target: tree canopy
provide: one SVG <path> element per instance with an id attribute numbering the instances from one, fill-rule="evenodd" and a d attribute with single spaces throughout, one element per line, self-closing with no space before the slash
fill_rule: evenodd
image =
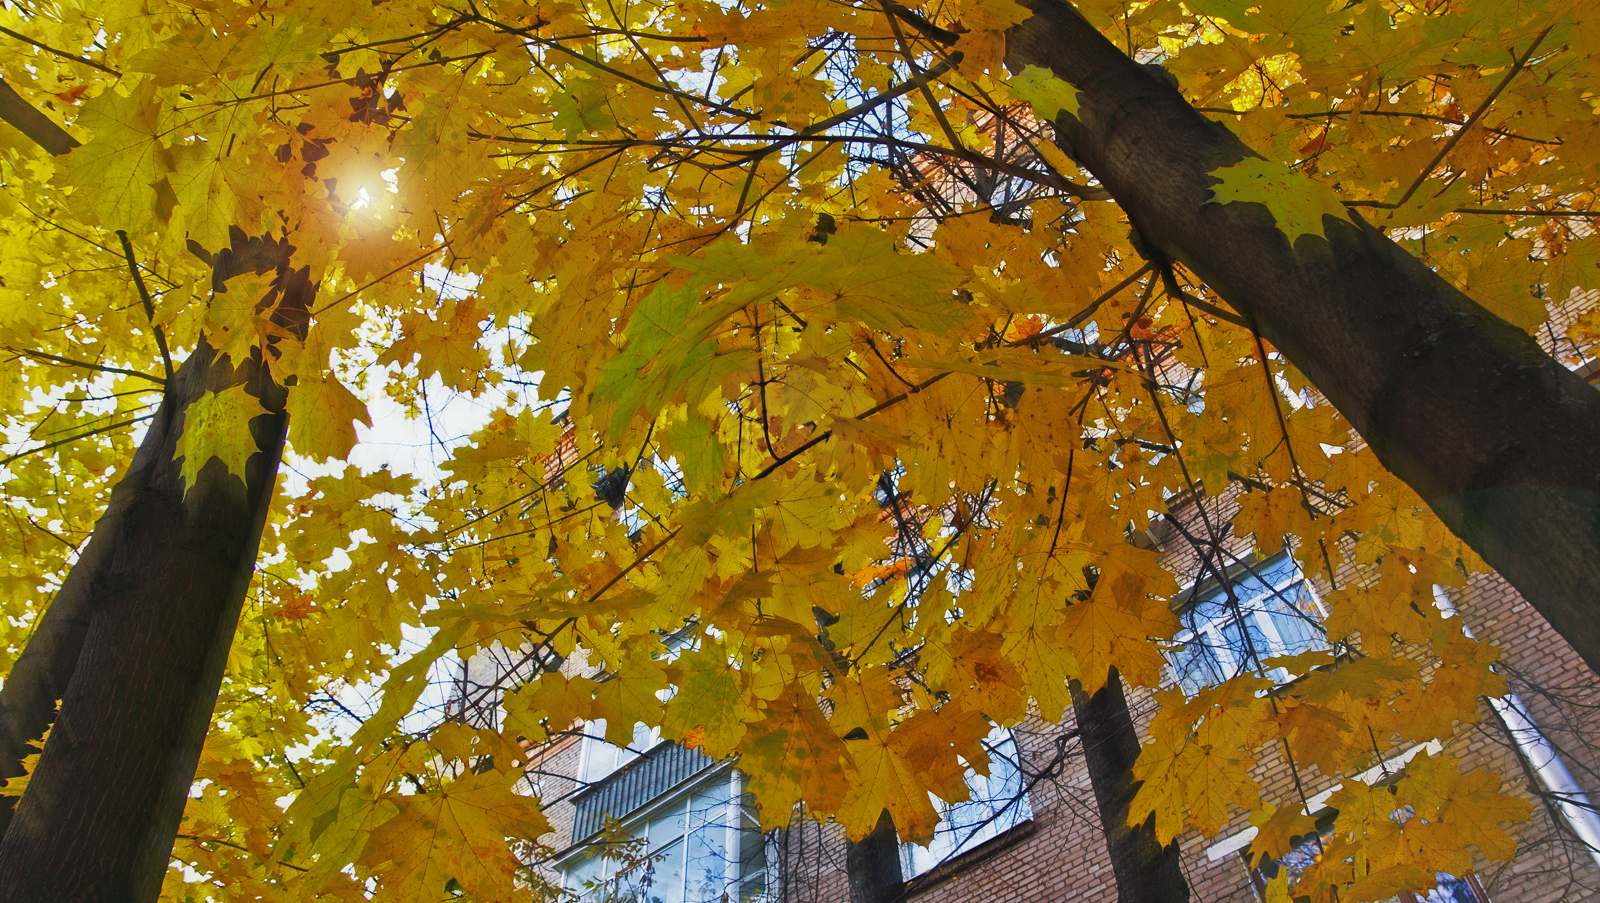
<path id="1" fill-rule="evenodd" d="M 522 747 L 600 717 L 619 740 L 640 720 L 715 757 L 738 755 L 767 826 L 784 825 L 797 802 L 863 836 L 887 808 L 903 837 L 925 836 L 938 820 L 928 794 L 956 799 L 992 725 L 1064 714 L 1073 680 L 1092 694 L 1114 667 L 1130 685 L 1157 688 L 1177 630 L 1178 580 L 1130 536 L 1156 526 L 1207 551 L 1200 578 L 1229 572 L 1228 531 L 1330 580 L 1327 650 L 1249 666 L 1195 695 L 1159 689 L 1132 817 L 1154 815 L 1161 840 L 1250 812 L 1268 857 L 1312 829 L 1297 800 L 1263 799 L 1250 769 L 1269 751 L 1331 775 L 1365 770 L 1379 742 L 1442 738 L 1504 688 L 1496 653 L 1434 610 L 1431 590 L 1486 567 L 1372 451 L 1288 358 L 1190 269 L 1154 248 L 1063 136 L 1088 98 L 1042 66 L 1006 67 L 1008 33 L 1034 13 L 1010 0 L 431 2 L 6 2 L 0 79 L 78 146 L 0 128 L 0 310 L 4 586 L 0 655 L 15 660 L 93 529 L 175 369 L 203 347 L 246 367 L 236 381 L 193 390 L 176 443 L 184 483 L 237 480 L 272 452 L 250 425 L 287 406 L 287 472 L 273 504 L 165 890 L 174 899 L 528 899 L 543 892 L 520 858 L 546 827 L 535 801 L 515 793 Z M 1261 208 L 1296 255 L 1319 254 L 1345 225 L 1375 227 L 1493 313 L 1577 364 L 1600 333 L 1600 314 L 1561 306 L 1600 281 L 1591 210 L 1600 151 L 1600 27 L 1574 0 L 1305 3 L 1300 0 L 1080 1 L 1075 7 L 1106 37 L 1262 156 L 1217 167 L 1210 205 Z M 1348 782 L 1331 803 L 1342 815 L 1295 895 L 1377 900 L 1514 849 L 1498 824 L 1527 813 L 1489 774 L 1424 755 L 1392 790 Z M 610 679 L 541 674 L 504 695 L 504 731 L 409 718 L 438 662 L 497 642 L 532 661 L 581 653 Z M 493 410 L 432 479 L 355 465 L 369 402 L 384 397 L 420 416 L 431 392 L 466 393 Z M 1169 510 L 1244 488 L 1232 523 Z M 381 688 L 381 703 L 341 721 L 322 711 L 357 688 Z M 662 638 L 686 629 L 697 639 L 670 657 Z M 1269 693 L 1275 666 L 1305 677 Z"/>

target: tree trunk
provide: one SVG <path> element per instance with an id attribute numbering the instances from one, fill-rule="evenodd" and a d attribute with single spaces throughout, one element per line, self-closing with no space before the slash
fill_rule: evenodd
<path id="1" fill-rule="evenodd" d="M 57 697 L 61 708 L 33 775 L 0 841 L 0 901 L 154 901 L 159 892 L 220 686 L 225 661 L 253 570 L 286 434 L 285 390 L 273 383 L 258 350 L 238 368 L 203 341 L 179 370 L 109 508 L 0 694 L 0 768 L 11 767 L 48 723 Z M 216 459 L 207 463 L 186 495 L 174 454 L 187 408 L 205 393 L 244 384 L 270 413 L 250 421 L 256 447 L 243 482 Z M 215 259 L 218 281 L 242 271 L 278 268 L 279 278 L 263 306 L 277 303 L 272 320 L 302 338 L 313 288 L 306 270 L 288 270 L 289 246 L 235 235 L 235 246 Z"/>
<path id="2" fill-rule="evenodd" d="M 1176 842 L 1163 847 L 1156 839 L 1153 814 L 1137 827 L 1128 825 L 1129 806 L 1140 785 L 1133 780 L 1132 768 L 1141 748 L 1118 672 L 1112 668 L 1105 686 L 1090 696 L 1074 681 L 1072 696 L 1077 725 L 1117 887 L 1119 903 L 1187 903 L 1189 891 L 1181 869 L 1180 852 Z"/>
<path id="3" fill-rule="evenodd" d="M 1224 127 L 1204 119 L 1172 86 L 1126 56 L 1062 0 L 1023 0 L 1035 15 L 1007 32 L 1007 66 L 1041 65 L 1078 88 L 1081 107 L 1076 118 L 1064 113 L 1056 123 L 1060 143 L 1110 192 L 1150 246 L 1193 270 L 1306 375 L 1368 443 L 1385 467 L 1416 490 L 1446 524 L 1517 588 L 1594 669 L 1600 672 L 1600 393 L 1545 353 L 1531 337 L 1485 310 L 1370 225 L 1326 218 L 1327 241 L 1304 237 L 1294 249 L 1263 206 L 1249 203 L 1206 204 L 1214 170 L 1255 154 Z"/>
<path id="4" fill-rule="evenodd" d="M 846 867 L 851 903 L 899 903 L 904 897 L 904 885 L 900 864 L 898 835 L 889 811 L 884 810 L 872 832 L 860 840 L 849 843 L 846 859 Z"/>

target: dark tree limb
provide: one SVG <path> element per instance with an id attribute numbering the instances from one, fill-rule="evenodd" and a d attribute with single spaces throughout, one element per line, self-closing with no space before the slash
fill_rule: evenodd
<path id="1" fill-rule="evenodd" d="M 1153 814 L 1137 827 L 1127 824 L 1131 802 L 1141 783 L 1133 781 L 1132 768 L 1140 750 L 1139 738 L 1128 707 L 1120 674 L 1112 667 L 1106 685 L 1090 696 L 1074 680 L 1072 696 L 1076 721 L 1118 891 L 1118 903 L 1188 903 L 1189 890 L 1181 870 L 1180 851 L 1176 841 L 1163 847 L 1156 837 Z"/>
<path id="2" fill-rule="evenodd" d="M 28 138 L 53 155 L 64 155 L 80 144 L 76 139 L 24 99 L 2 79 L 0 79 L 0 118 L 19 130 Z"/>
<path id="3" fill-rule="evenodd" d="M 1364 220 L 1324 217 L 1327 239 L 1303 235 L 1293 248 L 1261 204 L 1211 204 L 1212 171 L 1256 154 L 1223 126 L 1209 121 L 1188 104 L 1173 85 L 1127 57 L 1062 0 L 1023 0 L 1035 14 L 1007 32 L 1007 66 L 1041 65 L 1078 88 L 1080 110 L 1057 118 L 1057 139 L 1108 190 L 1149 244 L 1190 269 L 1301 370 L 1364 439 L 1387 469 L 1412 487 L 1450 529 L 1507 579 L 1596 670 L 1600 670 L 1600 392 L 1544 352 L 1530 336 L 1487 311 Z"/>
<path id="4" fill-rule="evenodd" d="M 846 858 L 846 869 L 851 903 L 898 903 L 904 899 L 904 885 L 900 864 L 898 835 L 892 818 L 888 810 L 884 810 L 872 832 L 861 839 L 849 843 Z"/>

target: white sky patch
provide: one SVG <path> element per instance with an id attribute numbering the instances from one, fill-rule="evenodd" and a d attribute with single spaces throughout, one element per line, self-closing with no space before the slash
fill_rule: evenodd
<path id="1" fill-rule="evenodd" d="M 396 366 L 365 365 L 363 386 L 351 386 L 367 407 L 372 426 L 356 425 L 357 443 L 347 460 L 318 464 L 291 454 L 284 469 L 286 494 L 292 496 L 307 491 L 306 478 L 342 473 L 349 465 L 369 474 L 381 469 L 416 477 L 420 488 L 435 486 L 451 477 L 441 466 L 500 410 L 538 403 L 526 375 L 507 366 L 501 352 L 512 334 L 489 332 L 480 340 L 490 353 L 491 366 L 520 384 L 505 386 L 486 386 L 477 396 L 448 388 L 436 375 L 421 382 L 415 412 L 393 399 L 385 389 L 391 380 L 401 377 Z M 438 724 L 461 665 L 459 657 L 450 653 L 431 665 L 427 688 L 399 727 L 404 732 L 420 732 Z M 472 274 L 453 273 L 430 263 L 422 274 L 423 284 L 446 298 L 463 298 L 473 293 L 480 279 Z M 338 688 L 336 698 L 356 715 L 366 717 L 375 711 L 382 697 L 380 684 L 364 683 Z M 393 660 L 397 664 L 422 651 L 433 640 L 434 628 L 402 624 L 402 640 Z M 324 731 L 346 738 L 360 725 L 343 714 L 321 719 Z M 394 506 L 403 514 L 418 509 L 420 498 L 373 500 Z M 330 554 L 332 568 L 342 570 L 350 565 L 350 557 L 341 549 Z M 383 341 L 372 335 L 368 344 L 381 346 Z M 435 608 L 437 603 L 429 599 L 423 610 Z M 352 533 L 352 542 L 362 538 Z"/>

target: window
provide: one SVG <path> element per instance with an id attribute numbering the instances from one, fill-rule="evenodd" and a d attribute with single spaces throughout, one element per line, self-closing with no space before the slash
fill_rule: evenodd
<path id="1" fill-rule="evenodd" d="M 564 888 L 584 903 L 717 903 L 721 901 L 760 901 L 770 899 L 767 842 L 742 791 L 742 775 L 729 769 L 716 771 L 710 779 L 689 790 L 664 799 L 624 826 L 633 843 L 609 850 L 592 845 L 561 864 Z"/>
<path id="2" fill-rule="evenodd" d="M 1473 875 L 1458 877 L 1439 871 L 1436 875 L 1437 883 L 1434 888 L 1425 894 L 1401 893 L 1398 898 L 1402 903 L 1489 903 L 1488 897 L 1481 885 Z"/>
<path id="3" fill-rule="evenodd" d="M 1329 648 L 1321 623 L 1326 613 L 1290 555 L 1281 555 L 1232 577 L 1233 591 L 1239 603 L 1237 616 L 1229 604 L 1226 589 L 1219 588 L 1199 596 L 1182 615 L 1184 627 L 1175 638 L 1184 648 L 1169 655 L 1173 679 L 1189 696 L 1253 668 L 1248 653 L 1252 648 L 1261 660 Z M 1281 668 L 1268 673 L 1273 679 L 1283 683 L 1292 677 Z"/>
<path id="4" fill-rule="evenodd" d="M 968 801 L 948 804 L 934 798 L 942 817 L 928 846 L 906 843 L 901 848 L 902 872 L 907 880 L 930 871 L 942 863 L 983 843 L 1032 818 L 1031 808 L 1026 796 L 1017 745 L 1009 730 L 997 729 L 984 741 L 990 757 L 989 774 L 986 778 L 970 768 L 964 777 L 972 795 Z"/>

